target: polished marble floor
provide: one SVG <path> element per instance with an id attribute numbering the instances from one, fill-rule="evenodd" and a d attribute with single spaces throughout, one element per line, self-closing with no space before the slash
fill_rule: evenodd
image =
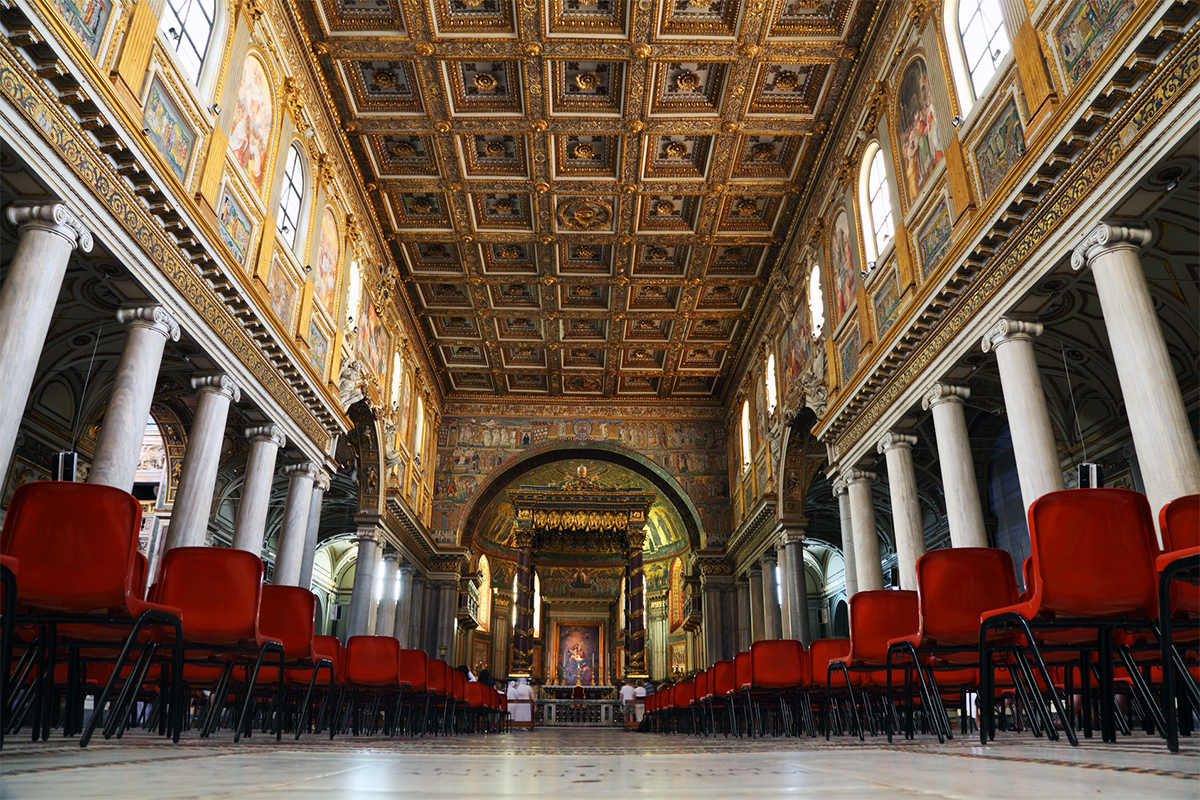
<path id="1" fill-rule="evenodd" d="M 81 750 L 73 739 L 35 744 L 9 738 L 0 752 L 0 797 L 5 798 L 311 798 L 381 798 L 395 796 L 442 798 L 531 797 L 577 798 L 598 797 L 772 798 L 786 796 L 836 798 L 1199 798 L 1200 742 L 1186 742 L 1182 754 L 1170 755 L 1159 740 L 1137 735 L 1112 745 L 1086 741 L 1078 748 L 1014 735 L 986 748 L 958 739 L 941 746 L 934 739 L 911 742 L 794 739 L 745 741 L 629 733 L 615 730 L 542 729 L 531 733 L 416 740 L 379 738 L 310 738 L 278 744 L 261 734 L 236 745 L 225 735 L 202 741 L 192 736 L 175 746 L 139 732 Z"/>

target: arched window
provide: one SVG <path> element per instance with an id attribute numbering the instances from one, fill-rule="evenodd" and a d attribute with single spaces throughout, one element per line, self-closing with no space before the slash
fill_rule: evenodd
<path id="1" fill-rule="evenodd" d="M 812 335 L 814 339 L 819 338 L 823 330 L 824 321 L 823 300 L 823 293 L 821 287 L 820 265 L 814 263 L 809 280 L 809 308 L 811 320 Z"/>
<path id="2" fill-rule="evenodd" d="M 412 449 L 414 456 L 419 459 L 423 451 L 425 418 L 423 404 L 423 398 L 418 395 L 416 405 L 415 425 Z"/>
<path id="3" fill-rule="evenodd" d="M 743 404 L 741 419 L 741 436 L 742 462 L 742 471 L 744 472 L 749 468 L 751 461 L 750 418 L 750 409 L 749 402 L 747 399 Z"/>
<path id="4" fill-rule="evenodd" d="M 390 386 L 390 399 L 393 410 L 398 409 L 400 402 L 400 394 L 402 371 L 402 363 L 399 351 L 395 352 L 393 360 L 391 381 Z"/>
<path id="5" fill-rule="evenodd" d="M 297 144 L 293 143 L 289 149 L 285 166 L 276 222 L 278 232 L 291 249 L 295 250 L 306 186 L 305 168 L 304 159 Z"/>
<path id="6" fill-rule="evenodd" d="M 768 356 L 764 378 L 765 382 L 767 398 L 768 413 L 774 413 L 777 403 L 777 390 L 776 367 L 775 356 L 773 352 L 768 354 Z"/>
<path id="7" fill-rule="evenodd" d="M 350 264 L 347 290 L 346 331 L 352 333 L 357 331 L 361 302 L 361 270 L 357 260 L 352 260 Z"/>
<path id="8" fill-rule="evenodd" d="M 162 14 L 159 29 L 166 38 L 169 48 L 175 51 L 177 63 L 183 72 L 193 84 L 198 85 L 213 35 L 216 12 L 214 0 L 166 0 Z"/>
<path id="9" fill-rule="evenodd" d="M 490 629 L 490 620 L 492 608 L 491 571 L 489 560 L 486 555 L 481 555 L 479 562 L 480 581 L 478 617 L 479 625 L 478 630 L 483 633 L 488 633 Z"/>
<path id="10" fill-rule="evenodd" d="M 865 154 L 860 181 L 860 203 L 868 261 L 875 261 L 894 236 L 891 200 L 883 153 L 877 142 L 870 144 Z"/>
<path id="11" fill-rule="evenodd" d="M 955 80 L 964 116 L 983 92 L 1002 61 L 1010 50 L 1010 43 L 999 0 L 949 0 L 945 12 L 945 26 Z"/>
<path id="12" fill-rule="evenodd" d="M 541 614 L 542 600 L 540 592 L 540 577 L 535 570 L 533 578 L 533 622 L 534 638 L 541 638 Z"/>

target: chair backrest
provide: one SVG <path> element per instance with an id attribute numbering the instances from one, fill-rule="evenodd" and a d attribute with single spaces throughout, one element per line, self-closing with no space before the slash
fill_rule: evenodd
<path id="1" fill-rule="evenodd" d="M 696 692 L 695 696 L 697 700 L 702 699 L 709 694 L 708 680 L 709 678 L 709 670 L 706 669 L 698 674 L 695 678 Z"/>
<path id="2" fill-rule="evenodd" d="M 283 645 L 286 659 L 290 660 L 311 658 L 313 654 L 313 644 L 317 606 L 317 597 L 310 591 L 297 586 L 275 585 L 263 585 L 259 610 L 258 630 L 261 634 Z"/>
<path id="3" fill-rule="evenodd" d="M 675 707 L 688 707 L 690 702 L 695 700 L 695 684 L 694 680 L 689 680 L 675 685 L 674 703 Z"/>
<path id="4" fill-rule="evenodd" d="M 752 655 L 751 651 L 743 651 L 736 654 L 734 659 L 735 665 L 735 678 L 736 688 L 740 690 L 742 687 L 751 685 L 753 681 L 753 672 Z"/>
<path id="5" fill-rule="evenodd" d="M 257 555 L 243 550 L 213 547 L 176 547 L 166 551 L 162 558 L 154 602 L 181 609 L 184 639 L 201 643 L 222 644 L 257 640 L 258 636 L 257 624 L 263 577 L 263 562 Z"/>
<path id="6" fill-rule="evenodd" d="M 978 645 L 980 616 L 988 611 L 1017 604 L 1018 595 L 1013 562 L 1010 554 L 1003 549 L 962 547 L 940 549 L 927 552 L 918 559 L 916 567 L 920 630 L 923 644 L 931 643 Z"/>
<path id="7" fill-rule="evenodd" d="M 717 697 L 722 697 L 735 690 L 735 664 L 733 659 L 717 661 L 711 669 L 711 678 L 710 693 Z"/>
<path id="8" fill-rule="evenodd" d="M 393 637 L 385 636 L 360 635 L 351 637 L 347 640 L 345 678 L 348 683 L 372 686 L 398 686 L 399 642 Z"/>
<path id="9" fill-rule="evenodd" d="M 810 684 L 821 686 L 825 685 L 829 662 L 844 659 L 850 652 L 850 638 L 827 638 L 812 641 L 809 648 L 810 662 Z"/>
<path id="10" fill-rule="evenodd" d="M 322 635 L 314 635 L 313 640 L 313 654 L 316 659 L 327 659 L 332 662 L 334 670 L 334 682 L 340 682 L 343 678 L 342 647 L 336 636 Z M 324 681 L 326 673 L 322 672 L 318 680 Z"/>
<path id="11" fill-rule="evenodd" d="M 448 694 L 446 679 L 447 679 L 446 662 L 441 659 L 428 659 L 427 665 L 426 688 L 430 691 L 442 695 Z"/>
<path id="12" fill-rule="evenodd" d="M 1154 563 L 1157 552 L 1157 542 L 1149 505 L 1144 494 L 1122 489 L 1074 489 L 1048 493 L 1035 500 L 1028 512 L 1034 579 L 1031 600 L 1036 609 L 1068 615 L 1100 616 L 1143 613 L 1156 600 L 1157 578 Z"/>
<path id="13" fill-rule="evenodd" d="M 428 675 L 428 656 L 424 651 L 413 649 L 401 649 L 399 655 L 399 677 L 401 682 L 410 684 L 413 691 L 426 691 Z"/>
<path id="14" fill-rule="evenodd" d="M 20 560 L 20 602 L 37 608 L 67 612 L 78 612 L 123 607 L 128 593 L 136 598 L 134 560 L 142 516 L 139 502 L 130 494 L 117 488 L 96 484 L 49 481 L 26 483 L 17 488 L 10 501 L 0 539 L 0 552 Z"/>
<path id="15" fill-rule="evenodd" d="M 917 591 L 873 590 L 856 592 L 849 600 L 850 661 L 857 664 L 885 666 L 889 640 L 917 634 L 919 626 L 919 615 Z"/>
<path id="16" fill-rule="evenodd" d="M 1193 494 L 1178 498 L 1165 505 L 1160 511 L 1160 529 L 1163 541 L 1162 552 L 1170 552 L 1200 546 L 1200 494 Z"/>
<path id="17" fill-rule="evenodd" d="M 804 650 L 801 641 L 789 639 L 761 640 L 751 644 L 752 688 L 777 689 L 802 686 L 805 682 L 804 669 Z"/>
<path id="18" fill-rule="evenodd" d="M 467 683 L 467 676 L 456 668 L 452 675 L 452 692 L 455 698 L 461 701 L 466 701 L 466 696 L 465 687 Z"/>

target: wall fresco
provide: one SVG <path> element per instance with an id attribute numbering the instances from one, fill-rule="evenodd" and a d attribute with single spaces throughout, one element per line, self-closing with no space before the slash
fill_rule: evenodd
<path id="1" fill-rule="evenodd" d="M 939 265 L 949 249 L 952 235 L 952 227 L 945 199 L 943 200 L 920 230 L 917 237 L 919 261 L 922 277 L 927 279 Z"/>
<path id="2" fill-rule="evenodd" d="M 1026 149 L 1026 145 L 1019 114 L 1014 101 L 1010 99 L 995 121 L 985 134 L 975 149 L 976 164 L 984 196 L 988 197 L 998 188 L 1012 168 L 1022 160 Z"/>
<path id="3" fill-rule="evenodd" d="M 1054 30 L 1054 40 L 1069 88 L 1073 88 L 1093 64 L 1100 58 L 1124 23 L 1132 14 L 1136 5 L 1135 0 L 1077 0 L 1066 13 Z"/>
<path id="4" fill-rule="evenodd" d="M 184 120 L 177 106 L 156 74 L 151 85 L 143 118 L 143 124 L 149 138 L 159 152 L 166 160 L 172 172 L 180 182 L 185 182 L 196 134 Z"/>

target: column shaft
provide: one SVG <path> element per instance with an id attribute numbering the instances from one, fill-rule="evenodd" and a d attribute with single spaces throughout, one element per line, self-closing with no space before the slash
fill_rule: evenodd
<path id="1" fill-rule="evenodd" d="M 526 541 L 519 543 L 517 557 L 517 595 L 515 599 L 517 606 L 516 624 L 513 634 L 513 661 L 511 674 L 518 676 L 529 676 L 531 667 L 533 640 L 532 609 L 532 556 L 530 543 Z M 527 538 L 523 532 L 518 532 L 517 536 Z"/>
<path id="2" fill-rule="evenodd" d="M 395 552 L 384 553 L 381 563 L 381 569 L 383 589 L 379 604 L 374 632 L 378 636 L 393 636 L 396 617 L 397 598 L 396 593 L 396 572 L 398 557 Z"/>
<path id="3" fill-rule="evenodd" d="M 1042 324 L 1002 318 L 983 337 L 982 345 L 984 352 L 995 349 L 1023 501 L 1026 509 L 1041 495 L 1065 488 L 1052 427 L 1034 353 L 1032 337 L 1042 332 Z"/>
<path id="4" fill-rule="evenodd" d="M 785 584 L 785 602 L 791 622 L 790 634 L 788 638 L 800 640 L 807 647 L 811 640 L 806 575 L 803 552 L 804 542 L 802 535 L 788 534 L 784 551 L 786 559 Z"/>
<path id="5" fill-rule="evenodd" d="M 174 319 L 160 306 L 144 308 L 120 309 L 116 315 L 119 322 L 127 324 L 127 334 L 120 361 L 113 378 L 112 390 L 105 408 L 104 416 L 87 481 L 91 483 L 113 486 L 131 492 L 166 341 L 179 341 L 180 330 Z"/>
<path id="6" fill-rule="evenodd" d="M 839 505 L 839 518 L 842 541 L 842 550 L 844 565 L 844 579 L 847 598 L 854 595 L 858 590 L 852 518 L 848 492 L 845 480 L 840 477 L 834 481 L 833 491 Z"/>
<path id="7" fill-rule="evenodd" d="M 1179 384 L 1153 304 L 1140 259 L 1139 248 L 1149 242 L 1152 232 L 1143 228 L 1122 228 L 1102 224 L 1092 231 L 1072 257 L 1072 265 L 1080 269 L 1085 259 L 1093 273 L 1145 489 L 1156 523 L 1160 509 L 1175 498 L 1200 492 L 1200 456 L 1184 405 Z"/>
<path id="8" fill-rule="evenodd" d="M 736 647 L 739 652 L 748 651 L 753 641 L 753 636 L 751 624 L 751 612 L 750 589 L 749 581 L 746 576 L 737 580 L 736 585 L 736 617 L 737 632 Z"/>
<path id="9" fill-rule="evenodd" d="M 936 383 L 926 391 L 922 404 L 924 409 L 932 409 L 934 426 L 952 547 L 988 547 L 988 542 L 979 491 L 962 402 L 969 396 L 969 388 Z"/>
<path id="10" fill-rule="evenodd" d="M 762 569 L 758 566 L 751 566 L 748 575 L 751 627 L 751 642 L 767 639 L 764 600 L 764 585 Z"/>
<path id="11" fill-rule="evenodd" d="M 91 251 L 92 236 L 63 204 L 39 206 L 9 206 L 5 211 L 6 220 L 19 229 L 19 239 L 0 291 L 0 384 L 3 388 L 5 402 L 0 404 L 0 476 L 7 477 L 14 447 L 22 418 L 71 254 L 76 247 L 85 252 Z"/>
<path id="12" fill-rule="evenodd" d="M 175 497 L 165 549 L 181 546 L 201 546 L 205 544 L 218 467 L 230 402 L 240 400 L 240 390 L 231 379 L 223 375 L 192 378 L 192 387 L 198 390 L 198 399 Z"/>
<path id="13" fill-rule="evenodd" d="M 309 513 L 304 542 L 303 556 L 297 585 L 311 590 L 316 548 L 319 539 L 320 523 L 324 493 L 329 489 L 330 476 L 323 469 L 314 483 L 309 508 Z"/>
<path id="14" fill-rule="evenodd" d="M 258 427 L 246 428 L 244 432 L 250 443 L 241 496 L 234 525 L 233 547 L 261 556 L 278 451 L 287 441 L 281 430 L 273 425 Z"/>
<path id="15" fill-rule="evenodd" d="M 409 607 L 409 647 L 415 649 L 425 649 L 429 655 L 428 646 L 424 638 L 424 619 L 426 600 L 426 579 L 424 575 L 418 572 L 414 572 L 412 580 L 412 592 Z"/>
<path id="16" fill-rule="evenodd" d="M 782 631 L 781 608 L 779 602 L 777 576 L 777 561 L 773 549 L 762 556 L 762 586 L 764 617 L 764 639 L 782 639 Z"/>
<path id="17" fill-rule="evenodd" d="M 627 644 L 630 674 L 639 677 L 647 676 L 645 646 L 645 625 L 643 583 L 643 555 L 644 531 L 640 536 L 635 538 L 631 530 L 631 549 L 629 561 L 630 571 L 630 586 L 629 593 L 630 601 L 629 634 L 630 638 Z"/>
<path id="18" fill-rule="evenodd" d="M 721 604 L 722 585 L 710 580 L 705 579 L 703 589 L 703 609 L 704 641 L 706 660 L 705 667 L 710 666 L 723 658 L 723 647 L 722 602 Z"/>
<path id="19" fill-rule="evenodd" d="M 778 573 L 778 590 L 782 599 L 780 607 L 780 623 L 781 639 L 793 639 L 791 608 L 788 601 L 788 594 L 791 577 L 787 550 L 783 543 L 779 542 L 775 545 L 776 561 L 779 568 Z"/>
<path id="20" fill-rule="evenodd" d="M 459 589 L 457 580 L 445 580 L 439 584 L 439 594 L 437 644 L 439 654 L 443 645 L 446 649 L 445 659 L 453 666 L 457 665 L 455 661 L 459 655 L 455 652 L 454 634 L 457 611 Z"/>
<path id="21" fill-rule="evenodd" d="M 878 442 L 878 451 L 885 455 L 888 472 L 888 482 L 893 518 L 893 530 L 896 544 L 899 567 L 901 589 L 916 590 L 916 561 L 926 550 L 915 472 L 912 457 L 912 447 L 917 441 L 915 436 L 890 432 Z"/>
<path id="22" fill-rule="evenodd" d="M 355 572 L 347 630 L 347 637 L 357 635 L 365 635 L 371 632 L 368 627 L 370 619 L 370 606 L 373 600 L 376 557 L 380 547 L 378 534 L 373 529 L 359 530 Z"/>
<path id="23" fill-rule="evenodd" d="M 312 499 L 314 483 L 320 473 L 320 467 L 311 461 L 287 466 L 284 471 L 289 477 L 289 485 L 278 543 L 272 582 L 277 585 L 298 585 L 309 519 L 309 508 Z"/>
<path id="24" fill-rule="evenodd" d="M 402 648 L 415 648 L 411 638 L 410 620 L 413 586 L 413 566 L 406 562 L 401 562 L 397 569 L 399 593 L 396 603 L 393 628 L 393 634 L 400 642 Z"/>
<path id="25" fill-rule="evenodd" d="M 875 473 L 854 469 L 847 472 L 848 490 L 855 551 L 855 564 L 857 575 L 857 590 L 864 591 L 884 589 L 884 584 L 872 494 L 872 482 L 876 477 Z"/>

